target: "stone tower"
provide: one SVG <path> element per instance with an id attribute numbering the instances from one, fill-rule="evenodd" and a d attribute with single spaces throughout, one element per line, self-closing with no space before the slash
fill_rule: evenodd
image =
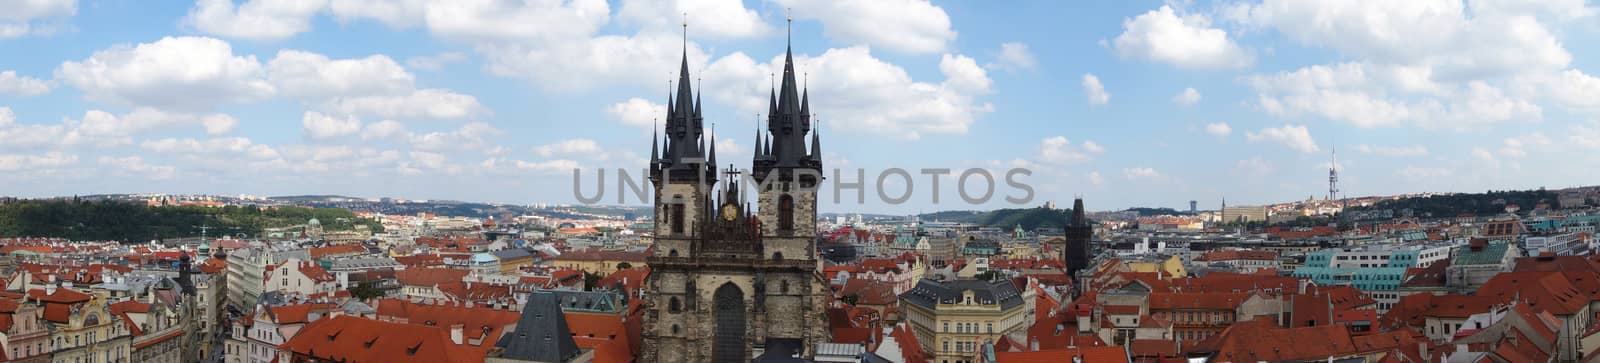
<path id="1" fill-rule="evenodd" d="M 644 298 L 647 302 L 640 361 L 647 362 L 748 362 L 761 352 L 799 348 L 803 357 L 810 357 L 815 344 L 828 341 L 824 317 L 824 285 L 818 273 L 820 263 L 816 253 L 816 187 L 820 181 L 820 138 L 810 134 L 810 149 L 805 146 L 811 129 L 807 96 L 796 88 L 791 54 L 786 60 L 782 90 L 773 90 L 766 141 L 758 141 L 751 176 L 759 183 L 746 185 L 740 172 L 729 169 L 725 175 L 717 175 L 714 137 L 702 137 L 703 124 L 699 99 L 690 87 L 686 55 L 681 69 L 675 98 L 670 99 L 664 147 L 653 141 L 650 174 L 655 193 L 655 244 L 648 261 L 651 271 Z M 756 190 L 759 213 L 751 209 L 744 190 Z"/>
<path id="2" fill-rule="evenodd" d="M 1065 228 L 1065 240 L 1063 257 L 1069 277 L 1076 278 L 1079 271 L 1090 268 L 1091 246 L 1093 235 L 1093 228 L 1087 219 L 1082 198 L 1075 198 L 1073 210 Z"/>

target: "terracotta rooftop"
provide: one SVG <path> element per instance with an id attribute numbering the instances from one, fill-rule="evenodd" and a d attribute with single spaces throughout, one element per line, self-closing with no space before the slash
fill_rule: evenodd
<path id="1" fill-rule="evenodd" d="M 322 319 L 308 325 L 292 338 L 278 347 L 290 351 L 297 356 L 305 356 L 323 360 L 354 362 L 482 362 L 486 354 L 477 350 L 453 344 L 448 328 L 385 322 L 349 316 L 340 316 L 335 318 Z"/>

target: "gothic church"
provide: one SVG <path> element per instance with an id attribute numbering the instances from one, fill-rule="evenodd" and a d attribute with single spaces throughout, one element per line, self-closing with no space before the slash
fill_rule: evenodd
<path id="1" fill-rule="evenodd" d="M 762 186 L 741 186 L 742 175 L 731 168 L 719 173 L 713 135 L 705 135 L 700 96 L 692 91 L 686 51 L 674 97 L 669 95 L 664 145 L 653 137 L 649 172 L 655 199 L 653 254 L 647 260 L 652 271 L 646 289 L 646 304 L 641 362 L 750 362 L 754 358 L 813 357 L 816 344 L 829 341 L 824 316 L 826 289 L 818 272 L 821 266 L 816 251 L 817 186 L 822 182 L 820 140 L 812 128 L 807 94 L 797 87 L 791 50 L 786 52 L 781 89 L 771 91 L 764 132 L 758 132 L 750 173 Z M 743 191 L 755 190 L 754 209 Z"/>

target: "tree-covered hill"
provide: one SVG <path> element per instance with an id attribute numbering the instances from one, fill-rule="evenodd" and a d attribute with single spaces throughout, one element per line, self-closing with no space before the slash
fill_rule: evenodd
<path id="1" fill-rule="evenodd" d="M 192 206 L 172 206 L 152 207 L 140 204 L 111 201 L 81 201 L 59 200 L 45 201 L 22 200 L 0 204 L 0 237 L 56 237 L 77 240 L 111 240 L 135 242 L 201 235 L 200 226 L 211 226 L 210 235 L 245 233 L 255 237 L 265 229 L 302 225 L 312 218 L 318 219 L 327 231 L 351 230 L 355 224 L 366 224 L 376 233 L 382 230 L 381 224 L 374 220 L 358 218 L 349 210 L 333 208 L 280 207 L 269 208 L 229 206 L 219 208 Z"/>
<path id="2" fill-rule="evenodd" d="M 1506 205 L 1517 205 L 1523 210 L 1532 210 L 1537 203 L 1548 203 L 1553 208 L 1559 208 L 1559 197 L 1556 193 L 1541 189 L 1537 190 L 1513 191 L 1488 191 L 1484 193 L 1466 193 L 1407 198 L 1382 201 L 1366 207 L 1352 207 L 1351 211 L 1376 210 L 1392 210 L 1398 212 L 1409 208 L 1415 216 L 1451 217 L 1466 213 L 1481 215 L 1491 215 L 1503 213 Z"/>

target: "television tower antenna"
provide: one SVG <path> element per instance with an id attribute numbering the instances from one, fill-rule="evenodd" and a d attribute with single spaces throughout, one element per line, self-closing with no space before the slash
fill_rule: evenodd
<path id="1" fill-rule="evenodd" d="M 1327 199 L 1332 202 L 1338 199 L 1338 189 L 1337 185 L 1338 179 L 1338 166 L 1336 156 L 1336 145 L 1331 147 L 1329 174 L 1329 187 Z"/>

